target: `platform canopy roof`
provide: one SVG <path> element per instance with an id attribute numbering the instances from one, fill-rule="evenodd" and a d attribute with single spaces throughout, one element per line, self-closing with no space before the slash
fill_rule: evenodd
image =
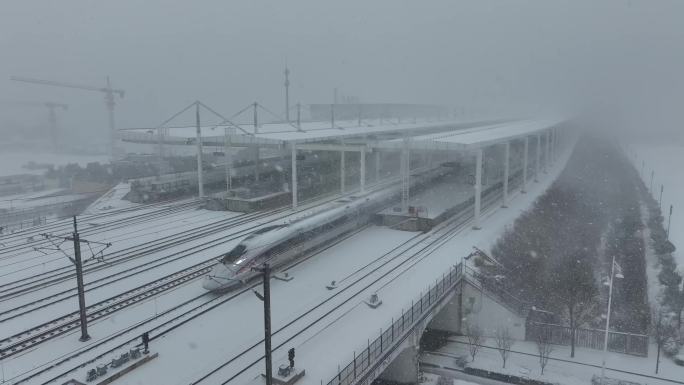
<path id="1" fill-rule="evenodd" d="M 430 120 L 409 121 L 386 120 L 363 120 L 359 126 L 358 121 L 336 121 L 333 128 L 332 122 L 302 122 L 300 129 L 292 123 L 269 123 L 260 125 L 256 131 L 253 126 L 247 125 L 231 126 L 225 125 L 203 126 L 201 130 L 203 144 L 211 146 L 222 146 L 226 137 L 225 132 L 227 128 L 232 146 L 243 146 L 256 145 L 281 147 L 293 144 L 337 142 L 344 140 L 359 143 L 373 142 L 401 137 L 441 133 L 486 126 L 501 122 L 512 121 L 511 117 L 507 119 L 480 118 L 480 119 Z M 165 144 L 188 145 L 194 144 L 196 133 L 196 127 L 171 127 L 163 140 Z M 121 130 L 120 135 L 124 141 L 144 143 L 156 143 L 160 138 L 150 130 Z"/>
<path id="2" fill-rule="evenodd" d="M 409 145 L 412 149 L 452 150 L 465 151 L 536 134 L 561 124 L 565 120 L 560 118 L 546 118 L 542 119 L 484 119 L 404 122 L 390 121 L 363 121 L 360 127 L 357 121 L 343 121 L 335 123 L 335 127 L 331 128 L 331 122 L 303 122 L 300 130 L 292 124 L 284 123 L 272 123 L 260 125 L 255 133 L 254 127 L 249 125 L 231 126 L 218 125 L 201 127 L 203 145 L 208 146 L 223 146 L 228 136 L 231 146 L 241 147 L 257 145 L 267 147 L 287 147 L 293 144 L 308 145 L 339 143 L 344 140 L 346 145 L 359 145 L 371 148 L 397 149 L 404 147 L 404 139 L 410 138 Z M 196 127 L 174 127 L 168 129 L 168 133 L 163 140 L 164 144 L 177 145 L 195 145 Z M 143 143 L 158 143 L 159 137 L 150 131 L 146 132 L 125 131 L 120 133 L 124 141 Z"/>
<path id="3" fill-rule="evenodd" d="M 545 131 L 558 126 L 566 120 L 559 118 L 549 118 L 547 119 L 532 119 L 504 122 L 453 131 L 434 133 L 424 135 L 380 141 L 372 146 L 377 148 L 394 149 L 404 148 L 406 139 L 408 139 L 408 146 L 412 149 L 468 151 L 529 136 L 538 135 Z"/>

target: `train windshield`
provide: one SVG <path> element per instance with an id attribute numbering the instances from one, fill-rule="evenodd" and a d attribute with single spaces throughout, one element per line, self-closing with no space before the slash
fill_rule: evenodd
<path id="1" fill-rule="evenodd" d="M 239 257 L 245 253 L 246 249 L 246 245 L 242 244 L 239 244 L 235 247 L 222 258 L 221 262 L 225 264 L 235 262 Z"/>

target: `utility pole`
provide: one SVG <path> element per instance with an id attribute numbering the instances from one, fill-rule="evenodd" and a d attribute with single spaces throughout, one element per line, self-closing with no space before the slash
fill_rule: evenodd
<path id="1" fill-rule="evenodd" d="M 272 385 L 272 360 L 271 337 L 271 325 L 270 302 L 270 275 L 271 269 L 268 263 L 264 263 L 261 268 L 251 268 L 255 271 L 261 272 L 263 276 L 263 293 L 262 295 L 255 291 L 254 292 L 257 296 L 264 304 L 264 336 L 266 381 L 266 385 Z"/>
<path id="2" fill-rule="evenodd" d="M 289 74 L 290 72 L 286 65 L 284 73 L 285 77 L 284 87 L 285 85 L 285 103 L 286 119 L 288 123 L 290 122 L 289 107 L 289 84 L 290 86 L 289 78 Z"/>
<path id="3" fill-rule="evenodd" d="M 86 341 L 90 339 L 87 329 L 87 320 L 84 287 L 82 261 L 80 246 L 81 243 L 92 244 L 97 244 L 105 246 L 105 248 L 111 246 L 111 243 L 104 243 L 85 240 L 80 238 L 77 227 L 77 220 L 75 215 L 73 218 L 73 224 L 74 230 L 71 237 L 60 237 L 45 233 L 41 234 L 45 239 L 61 239 L 65 241 L 73 241 L 74 247 L 74 258 L 67 256 L 75 266 L 76 270 L 77 285 L 79 308 L 81 334 L 80 341 Z"/>
<path id="4" fill-rule="evenodd" d="M 301 103 L 298 102 L 297 105 L 297 127 L 301 132 Z"/>

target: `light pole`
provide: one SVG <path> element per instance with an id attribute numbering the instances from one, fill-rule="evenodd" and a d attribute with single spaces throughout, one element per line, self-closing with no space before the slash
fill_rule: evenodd
<path id="1" fill-rule="evenodd" d="M 609 326 L 611 310 L 613 283 L 614 278 L 618 278 L 620 279 L 624 278 L 621 267 L 615 262 L 615 255 L 612 259 L 611 274 L 608 281 L 609 288 L 608 309 L 607 307 L 606 322 L 604 340 L 603 355 L 601 373 L 601 384 L 605 384 L 605 372 L 607 351 L 609 331 Z"/>
<path id="2" fill-rule="evenodd" d="M 673 211 L 673 205 L 670 205 L 668 221 L 667 233 L 665 234 L 667 235 L 666 239 L 669 240 L 670 227 L 671 223 L 671 218 Z"/>

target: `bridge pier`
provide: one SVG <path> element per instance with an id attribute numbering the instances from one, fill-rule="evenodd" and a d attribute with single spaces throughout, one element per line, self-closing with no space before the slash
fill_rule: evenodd
<path id="1" fill-rule="evenodd" d="M 388 366 L 378 378 L 395 383 L 404 384 L 417 384 L 419 381 L 419 362 L 418 358 L 419 352 L 419 345 L 413 345 L 404 349 Z"/>

